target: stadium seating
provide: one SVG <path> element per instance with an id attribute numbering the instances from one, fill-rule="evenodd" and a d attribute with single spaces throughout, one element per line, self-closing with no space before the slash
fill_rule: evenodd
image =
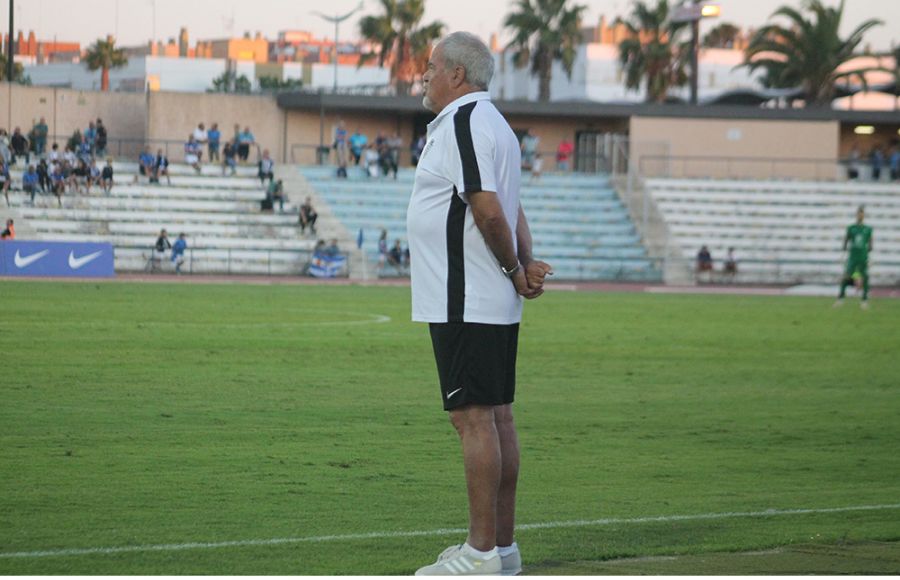
<path id="1" fill-rule="evenodd" d="M 115 266 L 117 271 L 140 271 L 157 266 L 172 269 L 166 261 L 151 263 L 152 247 L 161 228 L 167 229 L 172 243 L 182 231 L 189 236 L 184 270 L 195 273 L 300 274 L 308 261 L 316 240 L 301 236 L 298 230 L 296 208 L 285 207 L 285 214 L 260 212 L 260 201 L 265 197 L 254 167 L 240 167 L 236 176 L 222 176 L 220 166 L 205 166 L 201 175 L 186 165 L 170 165 L 171 185 L 149 185 L 143 178 L 139 184 L 132 183 L 138 167 L 135 163 L 114 163 L 117 184 L 108 196 L 98 187 L 92 188 L 92 194 L 67 194 L 63 196 L 63 207 L 59 207 L 55 195 L 37 194 L 33 207 L 24 193 L 10 193 L 10 201 L 34 239 L 57 241 L 110 242 L 115 247 Z M 20 167 L 11 174 L 15 183 L 21 181 Z"/>
<path id="2" fill-rule="evenodd" d="M 874 228 L 874 250 L 870 258 L 870 273 L 872 284 L 896 284 L 900 279 L 900 187 L 888 184 L 854 183 L 678 179 L 645 179 L 644 187 L 651 195 L 666 222 L 671 238 L 686 261 L 691 263 L 702 245 L 708 246 L 719 271 L 729 247 L 734 247 L 739 264 L 738 283 L 835 283 L 841 275 L 845 256 L 841 247 L 846 227 L 854 222 L 857 206 L 866 206 L 866 223 Z"/>
<path id="3" fill-rule="evenodd" d="M 644 250 L 624 207 L 605 176 L 544 174 L 538 182 L 531 182 L 523 175 L 521 199 L 529 221 L 534 240 L 534 254 L 554 265 L 555 280 L 624 280 L 659 281 L 661 274 Z M 303 167 L 301 173 L 311 187 L 352 235 L 362 229 L 364 236 L 364 249 L 370 264 L 376 264 L 378 259 L 377 242 L 382 227 L 388 231 L 388 246 L 400 239 L 406 247 L 406 213 L 414 177 L 414 169 L 401 169 L 397 181 L 390 178 L 367 178 L 361 168 L 350 167 L 348 179 L 336 179 L 332 167 Z"/>

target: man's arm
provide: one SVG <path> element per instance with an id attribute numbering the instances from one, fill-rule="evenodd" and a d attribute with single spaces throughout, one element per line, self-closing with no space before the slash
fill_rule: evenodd
<path id="1" fill-rule="evenodd" d="M 472 211 L 475 223 L 485 240 L 489 248 L 503 268 L 510 271 L 519 265 L 519 259 L 514 248 L 512 233 L 507 222 L 502 208 L 495 192 L 480 191 L 467 194 L 468 202 Z M 539 296 L 543 291 L 539 289 L 535 290 L 529 287 L 523 267 L 519 269 L 511 279 L 518 294 L 530 299 Z"/>
<path id="2" fill-rule="evenodd" d="M 850 232 L 849 228 L 848 228 L 845 233 L 845 237 L 843 241 L 842 250 L 845 251 L 847 250 L 847 247 L 849 239 Z"/>

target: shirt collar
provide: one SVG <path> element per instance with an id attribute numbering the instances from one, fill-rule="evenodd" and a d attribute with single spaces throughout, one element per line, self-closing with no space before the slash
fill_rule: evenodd
<path id="1" fill-rule="evenodd" d="M 490 100 L 490 93 L 486 91 L 475 91 L 459 97 L 444 107 L 438 114 L 435 119 L 428 124 L 428 130 L 431 131 L 447 116 L 459 108 L 469 103 L 484 100 Z"/>

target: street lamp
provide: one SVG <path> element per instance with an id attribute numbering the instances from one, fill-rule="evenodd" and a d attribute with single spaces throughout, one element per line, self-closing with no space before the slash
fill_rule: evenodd
<path id="1" fill-rule="evenodd" d="M 699 55 L 699 24 L 701 19 L 718 17 L 721 11 L 720 7 L 716 4 L 702 2 L 702 0 L 693 0 L 693 4 L 681 5 L 673 10 L 671 20 L 676 23 L 683 22 L 690 22 L 692 27 L 691 52 L 691 104 L 696 105 L 698 101 Z"/>
<path id="2" fill-rule="evenodd" d="M 333 60 L 334 64 L 334 77 L 333 92 L 337 93 L 338 87 L 338 81 L 337 77 L 338 71 L 338 28 L 340 23 L 346 20 L 363 8 L 363 2 L 360 2 L 360 4 L 350 12 L 342 16 L 337 15 L 333 16 L 329 16 L 313 10 L 312 14 L 316 15 L 330 22 L 333 22 L 335 26 L 334 47 L 334 56 Z"/>

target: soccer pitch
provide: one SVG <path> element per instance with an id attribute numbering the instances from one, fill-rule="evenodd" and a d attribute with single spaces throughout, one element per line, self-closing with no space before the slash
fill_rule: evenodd
<path id="1" fill-rule="evenodd" d="M 335 286 L 0 282 L 0 351 L 4 360 L 0 419 L 0 574 L 409 574 L 464 537 L 466 499 L 458 441 L 441 407 L 427 327 L 409 322 L 409 289 Z M 852 300 L 838 310 L 825 298 L 694 296 L 550 291 L 526 306 L 520 342 L 516 412 L 522 447 L 518 518 L 524 567 L 622 557 L 755 550 L 800 543 L 900 539 L 900 331 L 900 300 L 875 300 L 867 313 Z"/>

